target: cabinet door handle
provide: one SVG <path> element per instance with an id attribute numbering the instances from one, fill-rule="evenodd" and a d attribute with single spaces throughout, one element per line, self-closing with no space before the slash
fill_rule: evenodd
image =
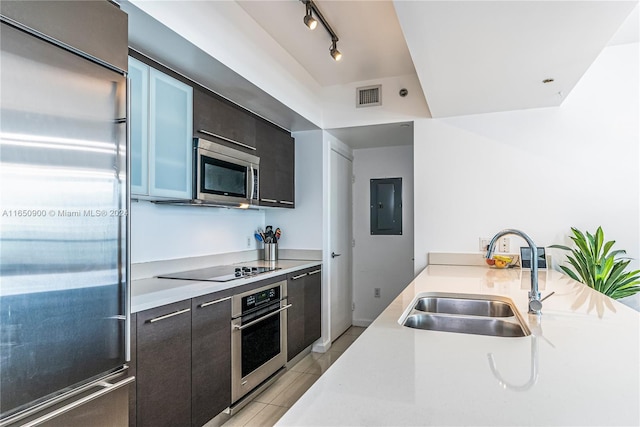
<path id="1" fill-rule="evenodd" d="M 289 201 L 285 201 L 284 200 L 280 201 L 280 203 L 290 205 L 294 205 L 294 202 Z"/>
<path id="2" fill-rule="evenodd" d="M 178 311 L 161 316 L 151 319 L 147 322 L 152 323 L 162 320 L 176 316 L 191 311 L 191 309 L 190 308 L 186 308 Z"/>
<path id="3" fill-rule="evenodd" d="M 273 203 L 277 203 L 277 201 L 272 199 L 261 198 L 260 200 L 266 202 Z"/>
<path id="4" fill-rule="evenodd" d="M 297 280 L 308 275 L 308 273 L 303 273 L 305 274 L 296 275 L 298 276 L 294 276 L 290 279 L 294 280 Z"/>
<path id="5" fill-rule="evenodd" d="M 203 129 L 201 129 L 197 132 L 201 133 L 226 141 L 230 143 L 238 145 L 244 148 L 246 148 L 252 150 L 256 150 L 256 148 L 246 144 L 237 141 L 208 131 Z"/>
<path id="6" fill-rule="evenodd" d="M 225 301 L 229 300 L 232 298 L 230 297 L 225 297 L 227 298 L 222 298 L 220 299 L 207 302 L 198 305 L 198 308 L 202 308 L 215 304 Z"/>
<path id="7" fill-rule="evenodd" d="M 313 275 L 321 272 L 321 269 L 319 269 L 308 273 L 308 275 Z"/>

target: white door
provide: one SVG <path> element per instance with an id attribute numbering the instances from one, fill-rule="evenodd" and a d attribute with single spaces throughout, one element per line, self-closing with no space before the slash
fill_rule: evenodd
<path id="1" fill-rule="evenodd" d="M 336 339 L 352 325 L 352 278 L 351 269 L 352 259 L 351 250 L 352 230 L 351 226 L 352 216 L 352 161 L 332 149 L 330 155 L 330 215 L 329 219 L 330 239 L 329 247 L 331 254 L 329 260 L 331 264 L 330 269 L 330 337 L 332 341 Z"/>

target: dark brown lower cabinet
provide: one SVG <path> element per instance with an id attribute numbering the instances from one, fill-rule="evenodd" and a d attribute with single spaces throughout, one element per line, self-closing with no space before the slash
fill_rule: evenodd
<path id="1" fill-rule="evenodd" d="M 305 348 L 303 345 L 304 339 L 304 304 L 305 300 L 304 295 L 304 280 L 307 273 L 289 274 L 287 285 L 288 304 L 292 304 L 287 313 L 287 361 L 291 360 Z"/>
<path id="2" fill-rule="evenodd" d="M 137 378 L 130 393 L 130 426 L 137 427 L 190 426 L 201 427 L 231 405 L 231 317 L 232 305 L 228 290 L 162 306 L 133 314 L 131 320 L 131 358 L 129 372 Z M 288 275 L 288 302 L 293 305 L 288 312 L 288 361 L 321 337 L 321 267 L 314 267 Z M 263 286 L 265 282 L 257 282 L 251 285 L 256 288 Z"/>
<path id="3" fill-rule="evenodd" d="M 291 360 L 303 350 L 321 337 L 321 267 L 315 267 L 299 272 L 289 274 L 287 287 L 288 301 L 292 306 L 287 313 L 287 360 Z"/>
<path id="4" fill-rule="evenodd" d="M 192 388 L 191 392 L 192 404 L 192 426 L 200 427 L 231 405 L 231 297 L 221 298 L 216 298 L 215 294 L 209 294 L 192 300 Z"/>
<path id="5" fill-rule="evenodd" d="M 316 267 L 309 272 L 305 280 L 305 321 L 304 348 L 312 344 L 321 337 L 321 315 L 322 307 L 321 303 L 322 297 L 321 293 L 322 283 L 321 277 L 322 273 L 320 267 Z"/>
<path id="6" fill-rule="evenodd" d="M 136 313 L 137 336 L 136 345 L 137 349 L 136 370 L 137 427 L 190 426 L 191 422 L 191 299 Z"/>

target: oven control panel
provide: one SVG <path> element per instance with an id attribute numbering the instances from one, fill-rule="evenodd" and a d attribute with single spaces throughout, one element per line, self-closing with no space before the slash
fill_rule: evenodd
<path id="1" fill-rule="evenodd" d="M 267 289 L 242 297 L 242 311 L 243 313 L 268 303 L 280 300 L 280 286 L 277 286 Z"/>

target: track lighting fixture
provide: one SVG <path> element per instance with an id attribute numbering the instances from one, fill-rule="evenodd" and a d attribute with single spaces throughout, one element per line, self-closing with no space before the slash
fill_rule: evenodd
<path id="1" fill-rule="evenodd" d="M 311 16 L 315 14 L 330 36 L 332 43 L 330 47 L 330 54 L 335 61 L 340 61 L 342 57 L 341 52 L 337 48 L 338 37 L 319 10 L 316 4 L 311 0 L 299 0 L 306 5 L 306 13 L 303 21 L 308 28 L 312 30 L 316 28 L 318 21 Z"/>
<path id="2" fill-rule="evenodd" d="M 342 57 L 342 56 L 341 52 L 337 49 L 337 40 L 333 40 L 330 49 L 330 53 L 334 60 L 336 61 L 340 61 Z"/>
<path id="3" fill-rule="evenodd" d="M 310 2 L 306 3 L 306 14 L 303 20 L 305 24 L 310 30 L 314 30 L 317 26 L 317 21 L 312 15 L 312 10 Z"/>

